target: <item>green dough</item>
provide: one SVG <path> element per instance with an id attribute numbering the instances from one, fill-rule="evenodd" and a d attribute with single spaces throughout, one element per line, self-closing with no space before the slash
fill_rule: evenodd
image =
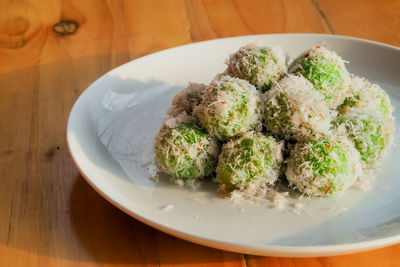
<path id="1" fill-rule="evenodd" d="M 385 119 L 387 120 L 382 120 L 380 115 L 367 109 L 350 108 L 346 113 L 339 116 L 336 121 L 335 125 L 338 130 L 345 133 L 353 142 L 355 147 L 359 152 L 362 160 L 366 169 L 374 169 L 379 165 L 391 143 L 394 130 L 394 125 L 393 120 Z"/>
<path id="2" fill-rule="evenodd" d="M 388 119 L 392 119 L 392 107 L 390 99 L 387 93 L 377 84 L 373 84 L 362 78 L 356 76 L 351 79 L 350 87 L 350 93 L 345 99 L 343 103 L 337 108 L 341 113 L 345 113 L 350 108 L 367 109 L 373 112 L 377 112 L 384 120 Z"/>
<path id="3" fill-rule="evenodd" d="M 195 109 L 194 113 L 197 113 L 202 126 L 212 135 L 216 136 L 221 140 L 226 140 L 242 134 L 261 126 L 260 105 L 259 93 L 253 85 L 244 80 L 227 76 L 220 76 L 207 87 L 203 97 L 202 103 Z"/>
<path id="4" fill-rule="evenodd" d="M 327 103 L 330 108 L 334 108 L 343 103 L 350 81 L 350 77 L 342 59 L 335 53 L 325 48 L 317 46 L 305 52 L 293 62 L 289 68 L 289 73 L 296 73 L 300 74 L 313 83 L 314 87 L 323 94 Z"/>
<path id="5" fill-rule="evenodd" d="M 206 85 L 202 84 L 194 83 L 189 83 L 187 87 L 179 92 L 174 98 L 170 107 L 167 112 L 167 115 L 174 117 L 186 112 L 186 115 L 192 115 L 193 109 L 201 103 L 204 92 Z"/>
<path id="6" fill-rule="evenodd" d="M 360 160 L 360 155 L 351 142 L 346 137 L 330 135 L 332 136 L 318 136 L 312 139 L 302 142 L 297 143 L 291 151 L 287 163 L 286 176 L 290 184 L 304 194 L 311 196 L 325 196 L 335 194 L 344 190 L 353 185 L 356 180 L 362 172 Z"/>
<path id="7" fill-rule="evenodd" d="M 156 161 L 160 169 L 174 177 L 180 179 L 195 179 L 204 177 L 210 175 L 215 169 L 219 152 L 219 145 L 217 140 L 209 135 L 203 130 L 194 125 L 191 119 L 182 116 L 177 118 L 170 118 L 165 121 L 155 139 L 155 147 Z"/>
<path id="8" fill-rule="evenodd" d="M 280 137 L 287 139 L 302 140 L 311 136 L 317 133 L 322 134 L 327 134 L 330 132 L 331 122 L 338 112 L 330 110 L 327 105 L 322 94 L 314 88 L 312 84 L 302 76 L 290 74 L 274 85 L 269 91 L 264 94 L 263 122 L 267 130 Z"/>
<path id="9" fill-rule="evenodd" d="M 280 47 L 262 47 L 254 45 L 248 45 L 239 49 L 238 51 L 231 55 L 227 63 L 228 67 L 226 73 L 232 76 L 247 80 L 261 91 L 266 91 L 271 87 L 274 82 L 278 80 L 287 72 L 286 57 L 283 51 Z"/>
<path id="10" fill-rule="evenodd" d="M 241 186 L 255 179 L 263 179 L 268 184 L 272 184 L 277 180 L 281 164 L 283 160 L 282 153 L 283 142 L 279 142 L 272 137 L 259 133 L 250 132 L 237 139 L 229 141 L 229 142 L 223 145 L 219 159 L 217 169 L 217 181 L 220 183 L 223 190 L 228 191 Z"/>

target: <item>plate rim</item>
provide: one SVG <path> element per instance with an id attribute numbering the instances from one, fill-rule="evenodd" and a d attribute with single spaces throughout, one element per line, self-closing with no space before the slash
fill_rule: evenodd
<path id="1" fill-rule="evenodd" d="M 75 102 L 71 110 L 68 118 L 66 136 L 67 134 L 67 147 L 73 161 L 79 172 L 92 188 L 110 203 L 130 216 L 160 231 L 185 240 L 210 247 L 229 251 L 233 252 L 264 256 L 293 257 L 313 257 L 342 255 L 375 249 L 400 243 L 400 234 L 387 237 L 352 243 L 331 245 L 290 246 L 272 245 L 244 245 L 237 242 L 229 241 L 224 241 L 202 237 L 201 235 L 185 232 L 154 221 L 148 218 L 139 211 L 134 212 L 124 205 L 123 201 L 115 199 L 114 193 L 98 186 L 95 182 L 96 178 L 89 177 L 88 172 L 79 161 L 79 157 L 78 148 L 74 146 L 70 133 L 73 126 L 73 121 L 77 115 L 76 111 L 86 95 L 89 94 L 89 88 L 94 84 L 99 82 L 104 76 L 115 72 L 134 61 L 140 62 L 148 57 L 155 56 L 185 47 L 201 45 L 205 43 L 216 42 L 222 40 L 237 39 L 249 37 L 299 36 L 303 37 L 319 37 L 359 41 L 395 50 L 400 53 L 400 48 L 392 45 L 367 39 L 349 36 L 332 34 L 308 33 L 278 33 L 276 34 L 264 34 L 248 35 L 220 38 L 185 44 L 159 51 L 134 59 L 119 66 L 109 71 L 101 76 L 89 85 L 80 95 Z"/>

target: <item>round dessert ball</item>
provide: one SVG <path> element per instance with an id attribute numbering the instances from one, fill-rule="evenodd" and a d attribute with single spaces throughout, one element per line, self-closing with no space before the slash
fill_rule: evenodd
<path id="1" fill-rule="evenodd" d="M 170 107 L 167 112 L 167 115 L 175 117 L 184 112 L 188 115 L 192 114 L 194 107 L 198 106 L 201 102 L 206 86 L 207 85 L 195 83 L 189 83 L 187 87 L 179 92 L 174 98 Z"/>
<path id="2" fill-rule="evenodd" d="M 246 81 L 228 76 L 222 76 L 214 80 L 209 87 L 206 88 L 201 104 L 196 108 L 194 112 L 199 118 L 201 125 L 207 130 L 209 134 L 216 136 L 221 140 L 225 140 L 242 134 L 255 128 L 260 127 L 260 103 L 259 94 L 256 88 Z"/>
<path id="3" fill-rule="evenodd" d="M 180 116 L 176 118 L 169 118 L 165 120 L 158 134 L 155 138 L 155 146 L 156 162 L 160 169 L 165 172 L 176 178 L 186 180 L 200 178 L 210 175 L 215 169 L 218 158 L 219 150 L 219 145 L 217 140 L 209 135 L 203 130 L 199 128 L 193 123 L 193 119 L 185 116 Z"/>
<path id="4" fill-rule="evenodd" d="M 263 99 L 264 105 L 262 111 L 264 126 L 271 132 L 283 138 L 288 139 L 302 140 L 310 136 L 318 133 L 328 135 L 331 121 L 336 117 L 337 113 L 329 109 L 323 96 L 320 92 L 316 90 L 310 82 L 302 76 L 289 74 L 277 83 L 274 84 L 271 89 L 264 94 Z"/>
<path id="5" fill-rule="evenodd" d="M 388 95 L 379 85 L 370 83 L 366 79 L 356 76 L 352 77 L 349 88 L 350 89 L 350 93 L 345 99 L 343 103 L 337 109 L 342 113 L 346 113 L 347 110 L 353 107 L 360 109 L 368 109 L 374 112 L 378 112 L 382 117 L 384 119 L 388 119 L 392 118 L 392 110 L 393 110 L 390 99 Z"/>
<path id="6" fill-rule="evenodd" d="M 268 90 L 274 82 L 278 80 L 287 72 L 286 57 L 281 47 L 263 47 L 250 44 L 239 49 L 238 51 L 231 55 L 227 62 L 227 73 L 232 76 L 247 80 L 248 81 L 262 91 Z"/>
<path id="7" fill-rule="evenodd" d="M 220 183 L 222 191 L 227 191 L 244 186 L 249 182 L 258 179 L 264 179 L 266 184 L 272 184 L 277 180 L 279 173 L 281 164 L 283 160 L 282 152 L 283 146 L 283 142 L 276 141 L 273 137 L 265 135 L 261 133 L 249 132 L 239 138 L 230 141 L 223 145 L 217 167 L 217 181 Z"/>
<path id="8" fill-rule="evenodd" d="M 353 185 L 362 172 L 360 157 L 358 152 L 350 141 L 346 137 L 329 135 L 331 136 L 319 136 L 296 144 L 291 152 L 287 162 L 286 176 L 290 184 L 301 192 L 310 196 L 325 196 L 335 194 L 344 190 Z"/>
<path id="9" fill-rule="evenodd" d="M 339 133 L 344 133 L 351 139 L 359 153 L 360 153 L 364 168 L 369 169 L 374 169 L 379 165 L 383 158 L 391 143 L 394 130 L 394 122 L 390 119 L 383 120 L 379 114 L 368 109 L 363 109 L 351 108 L 346 113 L 339 116 L 336 121 L 335 126 L 338 129 Z"/>
<path id="10" fill-rule="evenodd" d="M 348 90 L 348 85 L 350 78 L 348 71 L 347 71 L 343 60 L 335 53 L 323 47 L 316 46 L 316 47 L 308 50 L 301 55 L 293 62 L 289 68 L 289 73 L 299 73 L 307 79 L 314 85 L 315 89 L 319 90 L 324 96 L 329 108 L 335 108 L 339 105 L 342 104 Z"/>

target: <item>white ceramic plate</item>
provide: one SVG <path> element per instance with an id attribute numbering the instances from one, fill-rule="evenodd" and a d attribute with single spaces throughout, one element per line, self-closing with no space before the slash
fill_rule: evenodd
<path id="1" fill-rule="evenodd" d="M 218 73 L 225 69 L 224 62 L 228 55 L 246 43 L 257 42 L 267 45 L 281 45 L 292 58 L 312 46 L 321 45 L 333 50 L 350 62 L 347 67 L 351 73 L 363 76 L 381 85 L 390 95 L 393 103 L 396 107 L 395 116 L 399 118 L 400 92 L 400 49 L 395 47 L 370 41 L 340 36 L 312 34 L 278 34 L 237 37 L 196 43 L 162 51 L 133 61 L 111 71 L 96 81 L 79 97 L 70 114 L 67 133 L 70 152 L 78 168 L 87 181 L 104 197 L 116 206 L 137 219 L 157 229 L 184 239 L 211 247 L 250 254 L 281 256 L 322 256 L 344 254 L 390 245 L 400 241 L 400 177 L 399 150 L 394 147 L 384 163 L 377 180 L 368 192 L 352 189 L 335 199 L 305 199 L 301 201 L 307 211 L 296 214 L 291 206 L 293 201 L 289 201 L 287 209 L 281 211 L 262 206 L 250 206 L 243 211 L 219 195 L 214 184 L 206 184 L 196 191 L 174 185 L 163 179 L 157 184 L 150 181 L 143 167 L 139 168 L 136 176 L 129 178 L 98 139 L 93 119 L 105 113 L 104 98 L 113 89 L 133 91 L 142 96 L 130 111 L 132 115 L 133 125 L 139 133 L 131 138 L 137 140 L 133 143 L 139 154 L 143 150 L 151 150 L 153 137 L 157 132 L 173 96 L 190 81 L 207 83 Z M 400 140 L 396 131 L 396 141 Z M 162 208 L 169 205 L 174 208 Z"/>

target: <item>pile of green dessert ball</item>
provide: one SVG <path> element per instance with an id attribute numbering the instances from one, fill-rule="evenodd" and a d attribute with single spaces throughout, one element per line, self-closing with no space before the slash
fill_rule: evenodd
<path id="1" fill-rule="evenodd" d="M 212 176 L 224 192 L 241 191 L 251 183 L 260 186 L 272 186 L 280 179 L 285 179 L 292 188 L 310 196 L 329 196 L 343 191 L 378 167 L 391 143 L 394 130 L 394 120 L 390 98 L 382 88 L 348 72 L 342 59 L 333 51 L 317 46 L 306 51 L 288 65 L 287 57 L 280 47 L 263 47 L 250 44 L 242 47 L 228 58 L 226 71 L 217 75 L 209 85 L 191 83 L 175 96 L 155 142 L 156 163 L 162 171 L 169 174 L 177 181 L 196 181 Z"/>

